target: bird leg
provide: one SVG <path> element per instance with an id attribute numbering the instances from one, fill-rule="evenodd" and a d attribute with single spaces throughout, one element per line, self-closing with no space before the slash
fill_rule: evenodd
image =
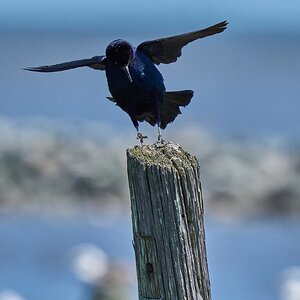
<path id="1" fill-rule="evenodd" d="M 157 143 L 160 144 L 164 144 L 165 141 L 162 136 L 160 126 L 158 123 L 158 138 Z"/>
<path id="2" fill-rule="evenodd" d="M 148 138 L 148 137 L 143 135 L 143 134 L 138 131 L 137 134 L 137 138 L 135 139 L 139 139 L 141 144 L 142 145 L 143 145 L 144 139 Z"/>

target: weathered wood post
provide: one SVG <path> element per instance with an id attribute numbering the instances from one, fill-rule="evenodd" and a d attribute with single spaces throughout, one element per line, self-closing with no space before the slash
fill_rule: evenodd
<path id="1" fill-rule="evenodd" d="M 152 299 L 175 300 L 210 300 L 211 296 L 206 254 L 204 225 L 203 220 L 203 203 L 201 187 L 199 176 L 199 165 L 197 159 L 186 152 L 179 146 L 172 143 L 168 143 L 160 146 L 137 146 L 127 151 L 128 174 L 131 202 L 133 230 L 133 241 L 136 259 L 139 296 L 140 300 Z"/>

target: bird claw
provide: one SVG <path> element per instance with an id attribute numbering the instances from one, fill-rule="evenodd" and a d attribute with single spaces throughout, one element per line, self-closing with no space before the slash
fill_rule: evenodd
<path id="1" fill-rule="evenodd" d="M 156 146 L 165 144 L 165 140 L 163 138 L 161 134 L 159 134 L 158 137 L 158 139 L 155 143 Z"/>
<path id="2" fill-rule="evenodd" d="M 143 145 L 144 139 L 148 138 L 148 137 L 143 135 L 143 134 L 138 132 L 137 135 L 136 139 L 139 139 L 141 144 L 142 145 Z"/>
<path id="3" fill-rule="evenodd" d="M 165 142 L 165 141 L 160 133 L 158 136 L 158 143 L 164 144 Z"/>

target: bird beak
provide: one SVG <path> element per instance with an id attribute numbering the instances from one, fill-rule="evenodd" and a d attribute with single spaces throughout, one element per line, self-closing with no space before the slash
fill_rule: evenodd
<path id="1" fill-rule="evenodd" d="M 130 74 L 128 66 L 127 65 L 121 68 L 125 71 L 125 72 L 128 78 L 131 83 L 133 82 L 133 80 Z"/>

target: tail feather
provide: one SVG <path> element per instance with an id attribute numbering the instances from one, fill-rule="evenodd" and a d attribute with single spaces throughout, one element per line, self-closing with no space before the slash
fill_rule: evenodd
<path id="1" fill-rule="evenodd" d="M 182 106 L 186 106 L 190 103 L 191 99 L 193 96 L 193 91 L 191 90 L 185 90 L 181 91 L 178 91 L 166 92 L 164 96 L 161 113 L 160 120 L 161 118 L 160 128 L 165 129 L 168 124 L 174 121 L 178 114 L 181 114 L 180 108 L 178 107 Z"/>

